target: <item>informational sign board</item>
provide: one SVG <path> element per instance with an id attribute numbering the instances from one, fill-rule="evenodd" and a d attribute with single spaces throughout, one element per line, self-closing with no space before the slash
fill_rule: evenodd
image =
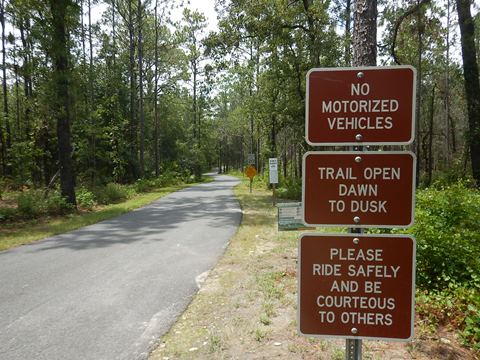
<path id="1" fill-rule="evenodd" d="M 305 224 L 315 226 L 376 227 L 408 227 L 413 224 L 415 181 L 415 155 L 410 152 L 307 152 L 303 159 L 303 187 L 302 192 L 303 216 Z"/>
<path id="2" fill-rule="evenodd" d="M 247 166 L 245 170 L 245 175 L 251 180 L 256 176 L 257 172 L 254 166 Z"/>
<path id="3" fill-rule="evenodd" d="M 306 128 L 306 140 L 311 145 L 341 145 L 408 144 L 412 142 L 414 137 L 416 86 L 416 70 L 410 66 L 395 66 L 389 67 L 328 68 L 312 69 L 307 73 Z"/>
<path id="4" fill-rule="evenodd" d="M 278 230 L 282 231 L 305 229 L 307 228 L 302 219 L 302 204 L 299 202 L 294 202 L 290 203 L 277 203 L 278 211 Z"/>
<path id="5" fill-rule="evenodd" d="M 249 165 L 254 165 L 255 163 L 255 154 L 251 153 L 249 153 L 247 157 L 247 161 Z"/>
<path id="6" fill-rule="evenodd" d="M 302 235 L 299 242 L 298 289 L 298 325 L 300 334 L 311 336 L 395 340 L 409 341 L 413 336 L 415 280 L 415 257 L 416 247 L 414 238 L 401 235 L 326 234 L 315 234 L 311 233 Z"/>
<path id="7" fill-rule="evenodd" d="M 270 184 L 278 184 L 278 159 L 276 158 L 269 158 L 269 180 Z"/>

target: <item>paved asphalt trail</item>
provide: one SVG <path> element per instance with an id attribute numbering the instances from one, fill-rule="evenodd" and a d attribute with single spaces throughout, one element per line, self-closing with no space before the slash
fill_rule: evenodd
<path id="1" fill-rule="evenodd" d="M 241 211 L 231 189 L 237 182 L 233 177 L 215 176 L 215 182 L 192 187 L 173 193 L 147 206 L 122 216 L 55 237 L 0 253 L 0 360 L 60 360 L 145 359 L 152 345 L 166 331 L 185 308 L 198 288 L 196 278 L 214 266 L 240 222 Z"/>

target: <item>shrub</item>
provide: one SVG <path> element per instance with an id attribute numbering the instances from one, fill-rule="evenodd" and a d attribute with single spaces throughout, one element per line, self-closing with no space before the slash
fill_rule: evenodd
<path id="1" fill-rule="evenodd" d="M 157 187 L 159 187 L 156 179 L 140 179 L 136 181 L 134 185 L 135 191 L 140 193 L 143 192 L 148 192 Z"/>
<path id="2" fill-rule="evenodd" d="M 480 213 L 480 194 L 478 190 L 471 189 L 460 183 L 440 189 L 431 188 L 419 191 L 416 198 L 417 205 L 414 225 L 410 230 L 417 239 L 417 283 L 422 287 L 428 289 L 445 289 L 452 283 L 470 283 L 480 288 L 480 222 L 478 217 Z"/>
<path id="3" fill-rule="evenodd" d="M 90 210 L 96 205 L 95 195 L 90 191 L 84 188 L 80 188 L 76 190 L 76 195 L 77 201 L 79 206 L 85 209 Z"/>
<path id="4" fill-rule="evenodd" d="M 22 217 L 27 218 L 33 218 L 41 215 L 43 209 L 42 208 L 44 204 L 44 197 L 42 192 L 38 190 L 29 190 L 22 192 L 18 195 L 17 200 L 17 206 L 18 212 Z"/>
<path id="5" fill-rule="evenodd" d="M 18 212 L 17 211 L 15 208 L 7 207 L 0 207 L 0 223 L 2 222 L 6 222 L 12 220 L 16 217 Z"/>
<path id="6" fill-rule="evenodd" d="M 105 204 L 115 203 L 119 202 L 128 198 L 130 194 L 129 190 L 127 186 L 116 183 L 109 183 L 104 187 L 97 190 L 96 197 L 100 203 Z"/>
<path id="7" fill-rule="evenodd" d="M 283 181 L 283 186 L 281 186 L 278 190 L 278 197 L 280 198 L 301 201 L 302 195 L 302 180 L 301 178 L 297 179 L 293 178 L 288 178 Z"/>
<path id="8" fill-rule="evenodd" d="M 449 288 L 439 291 L 431 291 L 425 290 L 417 291 L 416 302 L 416 312 L 426 323 L 432 325 L 436 328 L 440 325 L 445 325 L 449 324 L 460 330 L 461 337 L 465 345 L 471 346 L 477 350 L 480 350 L 480 294 L 477 288 L 471 288 L 464 286 L 451 283 Z"/>
<path id="9" fill-rule="evenodd" d="M 50 193 L 46 199 L 43 199 L 44 204 L 42 209 L 46 214 L 53 215 L 59 215 L 64 214 L 72 210 L 73 206 L 67 203 L 66 199 L 61 196 L 60 193 L 55 191 L 55 192 Z"/>

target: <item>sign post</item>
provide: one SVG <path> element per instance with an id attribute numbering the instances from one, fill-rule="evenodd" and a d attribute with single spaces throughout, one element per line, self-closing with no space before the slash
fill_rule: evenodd
<path id="1" fill-rule="evenodd" d="M 376 339 L 408 341 L 413 337 L 415 258 L 415 241 L 412 237 L 397 235 L 363 235 L 363 227 L 405 228 L 413 225 L 416 157 L 412 152 L 393 151 L 362 152 L 365 145 L 406 145 L 413 142 L 415 129 L 416 71 L 412 66 L 387 67 L 326 68 L 310 70 L 307 75 L 305 139 L 309 145 L 316 146 L 336 146 L 355 147 L 355 151 L 333 152 L 307 152 L 303 160 L 302 197 L 302 217 L 305 225 L 349 227 L 350 234 L 304 234 L 299 241 L 299 299 L 298 304 L 299 332 L 309 336 L 338 337 L 346 338 L 346 360 L 358 360 L 362 358 L 362 339 Z"/>
<path id="2" fill-rule="evenodd" d="M 272 198 L 273 206 L 277 205 L 276 204 L 276 184 L 278 184 L 278 159 L 276 158 L 269 158 L 269 181 L 272 186 L 272 192 L 273 190 Z"/>

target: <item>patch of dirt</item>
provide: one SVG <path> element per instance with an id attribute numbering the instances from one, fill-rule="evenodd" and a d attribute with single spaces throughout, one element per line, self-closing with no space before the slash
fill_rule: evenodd
<path id="1" fill-rule="evenodd" d="M 188 308 L 169 332 L 161 339 L 158 347 L 150 354 L 150 360 L 197 359 L 232 359 L 251 360 L 268 359 L 343 360 L 345 356 L 345 339 L 322 339 L 299 336 L 297 330 L 297 285 L 296 278 L 297 256 L 297 242 L 300 232 L 277 232 L 275 218 L 276 213 L 270 204 L 269 193 L 256 191 L 254 204 L 244 197 L 242 204 L 244 215 L 241 227 L 231 242 L 224 256 L 211 272 Z M 363 341 L 363 359 L 368 360 L 471 360 L 480 359 L 471 351 L 461 346 L 455 334 L 442 327 L 433 335 L 423 327 L 422 322 L 417 319 L 414 342 L 409 343 L 397 342 Z M 250 208 L 255 205 L 255 212 Z M 263 196 L 263 201 L 258 200 Z"/>

